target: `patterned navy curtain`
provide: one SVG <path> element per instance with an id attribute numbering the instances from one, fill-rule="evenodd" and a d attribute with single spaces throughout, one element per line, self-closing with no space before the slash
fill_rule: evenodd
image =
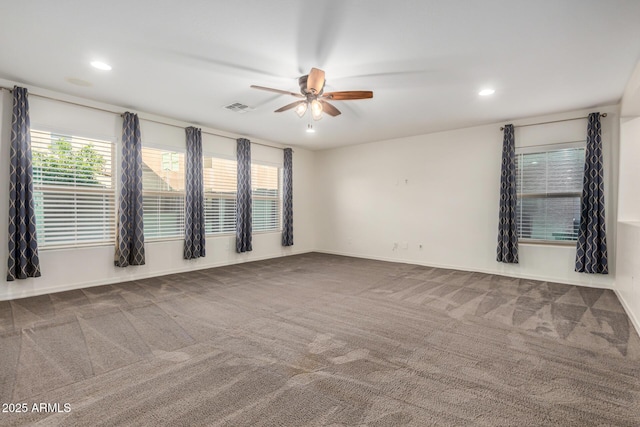
<path id="1" fill-rule="evenodd" d="M 28 96 L 27 89 L 15 86 L 13 90 L 13 112 L 12 119 L 9 176 L 8 261 L 7 281 L 41 276 L 39 261 L 36 228 L 36 222 L 33 198 L 33 179 Z"/>
<path id="2" fill-rule="evenodd" d="M 127 112 L 123 114 L 121 186 L 118 209 L 118 221 L 115 256 L 115 265 L 119 267 L 126 267 L 130 265 L 145 265 L 145 259 L 143 217 L 142 176 L 141 138 L 138 115 Z"/>
<path id="3" fill-rule="evenodd" d="M 283 185 L 283 221 L 282 246 L 293 246 L 293 202 L 292 149 L 287 147 L 284 151 Z"/>
<path id="4" fill-rule="evenodd" d="M 515 145 L 514 128 L 512 124 L 504 126 L 501 174 L 500 201 L 499 226 L 497 252 L 497 261 L 507 263 L 518 263 L 518 238 L 516 216 L 517 195 L 516 190 Z"/>
<path id="5" fill-rule="evenodd" d="M 240 253 L 252 250 L 252 200 L 251 177 L 251 154 L 250 141 L 240 137 L 237 141 L 237 188 L 236 211 L 236 251 Z"/>
<path id="6" fill-rule="evenodd" d="M 185 185 L 186 189 L 185 202 L 185 228 L 184 259 L 193 259 L 205 256 L 205 229 L 204 206 L 203 169 L 203 161 L 201 129 L 193 127 L 189 127 L 185 129 L 186 133 L 186 144 Z"/>
<path id="7" fill-rule="evenodd" d="M 581 207 L 580 228 L 577 243 L 575 272 L 608 274 L 608 267 L 605 220 L 604 180 L 602 150 L 600 114 L 596 112 L 589 115 L 588 119 L 587 138 Z"/>

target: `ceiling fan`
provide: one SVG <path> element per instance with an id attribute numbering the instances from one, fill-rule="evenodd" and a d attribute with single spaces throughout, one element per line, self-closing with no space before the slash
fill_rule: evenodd
<path id="1" fill-rule="evenodd" d="M 298 80 L 300 88 L 300 93 L 296 93 L 277 89 L 254 85 L 250 85 L 253 88 L 283 94 L 290 95 L 302 99 L 286 105 L 274 111 L 281 112 L 294 108 L 299 117 L 303 117 L 309 107 L 314 120 L 321 120 L 323 112 L 334 117 L 342 113 L 337 108 L 328 102 L 328 100 L 338 101 L 349 100 L 368 99 L 373 97 L 373 91 L 350 91 L 324 92 L 325 78 L 325 71 L 313 67 L 308 75 L 301 76 Z"/>

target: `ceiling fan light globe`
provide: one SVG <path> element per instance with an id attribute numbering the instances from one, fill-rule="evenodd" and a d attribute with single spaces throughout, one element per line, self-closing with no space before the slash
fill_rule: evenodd
<path id="1" fill-rule="evenodd" d="M 323 107 L 321 103 L 316 99 L 314 99 L 311 103 L 311 108 L 312 116 L 314 120 L 320 120 L 322 117 Z"/>
<path id="2" fill-rule="evenodd" d="M 301 118 L 302 118 L 307 110 L 308 104 L 305 102 L 298 105 L 295 110 L 296 114 Z"/>

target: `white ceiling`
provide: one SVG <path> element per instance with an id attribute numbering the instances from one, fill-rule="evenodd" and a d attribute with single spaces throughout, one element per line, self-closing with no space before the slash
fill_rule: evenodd
<path id="1" fill-rule="evenodd" d="M 640 55 L 640 0 L 411 0 L 395 1 L 373 0 L 278 0 L 213 1 L 209 0 L 3 1 L 0 16 L 0 77 L 40 87 L 255 138 L 315 149 L 373 141 L 617 103 Z M 308 73 L 312 66 L 326 70 L 327 90 L 374 90 L 374 99 L 334 102 L 343 114 L 313 123 L 318 133 L 305 134 L 308 118 L 299 119 L 294 111 L 272 112 L 295 98 L 248 88 L 253 84 L 298 92 L 297 76 Z M 256 109 L 240 115 L 221 107 L 238 101 Z M 88 63 L 97 58 L 114 66 L 110 73 L 94 69 Z M 478 90 L 490 86 L 497 91 L 492 97 L 478 97 Z M 90 87 L 69 83 L 75 79 L 90 83 Z"/>

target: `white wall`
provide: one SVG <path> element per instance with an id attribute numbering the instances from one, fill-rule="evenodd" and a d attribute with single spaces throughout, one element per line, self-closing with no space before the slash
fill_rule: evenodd
<path id="1" fill-rule="evenodd" d="M 619 232 L 618 247 L 617 268 L 615 290 L 621 302 L 639 334 L 640 334 L 640 222 L 618 222 L 618 228 Z"/>
<path id="2" fill-rule="evenodd" d="M 318 190 L 321 206 L 318 212 L 318 249 L 325 252 L 500 274 L 551 281 L 605 287 L 612 287 L 615 253 L 615 227 L 616 221 L 618 116 L 616 107 L 604 107 L 558 115 L 515 121 L 515 125 L 584 116 L 593 111 L 608 112 L 608 117 L 602 119 L 605 156 L 607 224 L 611 275 L 588 275 L 574 272 L 575 247 L 520 244 L 520 265 L 501 264 L 495 261 L 496 254 L 502 133 L 497 124 L 378 142 L 319 152 L 317 156 Z M 549 125 L 516 128 L 516 146 L 556 143 L 586 139 L 586 119 Z"/>
<path id="3" fill-rule="evenodd" d="M 314 183 L 314 153 L 295 147 L 293 156 L 294 220 L 294 247 L 281 247 L 281 233 L 255 233 L 253 237 L 253 252 L 238 255 L 235 251 L 235 235 L 207 236 L 207 257 L 189 261 L 183 260 L 183 240 L 177 240 L 146 243 L 146 265 L 117 269 L 113 264 L 114 246 L 104 246 L 76 249 L 40 249 L 42 277 L 12 282 L 5 282 L 0 288 L 0 300 L 10 299 L 102 284 L 118 282 L 184 271 L 218 266 L 312 251 L 315 247 L 313 193 Z M 120 115 L 42 98 L 30 95 L 30 115 L 32 127 L 88 136 L 118 141 L 121 130 L 121 120 Z M 0 169 L 0 199 L 0 242 L 7 242 L 8 188 L 8 167 L 11 113 L 11 94 L 0 90 L 0 155 L 3 165 Z M 189 124 L 140 113 L 142 140 L 165 146 L 184 147 L 185 134 L 183 129 L 151 122 L 143 118 L 165 121 L 185 127 Z M 235 140 L 203 134 L 203 150 L 208 153 L 235 157 Z M 253 144 L 252 149 L 252 160 L 282 165 L 283 154 L 281 149 Z M 32 94 L 42 94 L 123 113 L 124 108 L 106 105 L 53 93 L 37 88 L 28 87 Z M 7 243 L 0 245 L 0 258 L 6 267 Z M 203 132 L 224 133 L 211 129 L 203 128 Z M 14 86 L 11 82 L 0 82 L 4 86 Z"/>
<path id="4" fill-rule="evenodd" d="M 573 271 L 575 247 L 520 244 L 520 265 L 501 264 L 495 261 L 498 210 L 499 176 L 502 133 L 496 124 L 315 152 L 294 148 L 294 220 L 295 244 L 291 249 L 280 246 L 280 233 L 255 234 L 253 253 L 235 254 L 233 236 L 208 237 L 206 258 L 189 261 L 182 260 L 182 240 L 146 243 L 147 265 L 122 269 L 113 267 L 113 246 L 81 249 L 41 250 L 42 278 L 5 283 L 0 289 L 0 300 L 197 269 L 318 250 L 333 253 L 492 273 L 591 286 L 612 287 L 616 267 L 616 241 L 619 117 L 616 107 L 604 107 L 515 121 L 517 125 L 582 116 L 594 111 L 609 113 L 602 121 L 607 181 L 606 201 L 611 274 L 607 276 L 579 274 Z M 54 123 L 57 131 L 80 130 L 90 136 L 118 139 L 121 123 L 118 115 L 31 96 L 31 120 L 35 127 Z M 516 128 L 516 146 L 585 140 L 586 120 Z M 184 138 L 183 130 L 141 120 L 143 140 L 163 145 L 182 146 Z M 0 158 L 7 163 L 9 152 L 10 94 L 0 90 Z M 206 151 L 233 157 L 234 141 L 204 134 L 203 144 Z M 0 241 L 6 241 L 8 185 L 2 185 L 0 191 L 0 228 Z M 253 145 L 253 159 L 271 162 L 281 162 L 281 150 Z M 29 88 L 33 92 L 120 112 L 125 108 L 78 99 L 36 88 Z M 141 118 L 157 119 L 183 126 L 187 123 L 140 113 Z M 621 179 L 621 186 L 630 195 L 640 182 L 629 184 Z M 617 246 L 627 254 L 629 244 L 639 244 L 627 238 Z M 8 168 L 0 168 L 0 181 L 8 182 Z M 635 172 L 633 162 L 622 163 L 630 175 Z M 6 245 L 0 245 L 0 259 L 7 260 Z M 640 295 L 634 293 L 633 300 L 638 307 L 636 313 L 640 313 Z M 630 206 L 636 199 L 627 198 L 620 206 Z M 631 271 L 627 263 L 622 271 Z M 3 86 L 13 85 L 0 80 Z"/>
<path id="5" fill-rule="evenodd" d="M 637 163 L 640 158 L 640 61 L 625 89 L 622 101 L 621 120 L 619 188 L 620 188 L 618 224 L 619 236 L 617 250 L 619 255 L 617 259 L 616 291 L 627 312 L 632 320 L 636 329 L 640 334 L 640 198 L 639 194 L 640 182 L 640 170 Z"/>
<path id="6" fill-rule="evenodd" d="M 620 159 L 619 182 L 620 195 L 619 196 L 619 207 L 618 221 L 640 221 L 640 197 L 638 197 L 638 189 L 640 185 L 640 167 L 638 167 L 638 159 L 640 159 L 640 116 L 636 117 L 625 117 L 621 118 L 620 131 Z"/>

